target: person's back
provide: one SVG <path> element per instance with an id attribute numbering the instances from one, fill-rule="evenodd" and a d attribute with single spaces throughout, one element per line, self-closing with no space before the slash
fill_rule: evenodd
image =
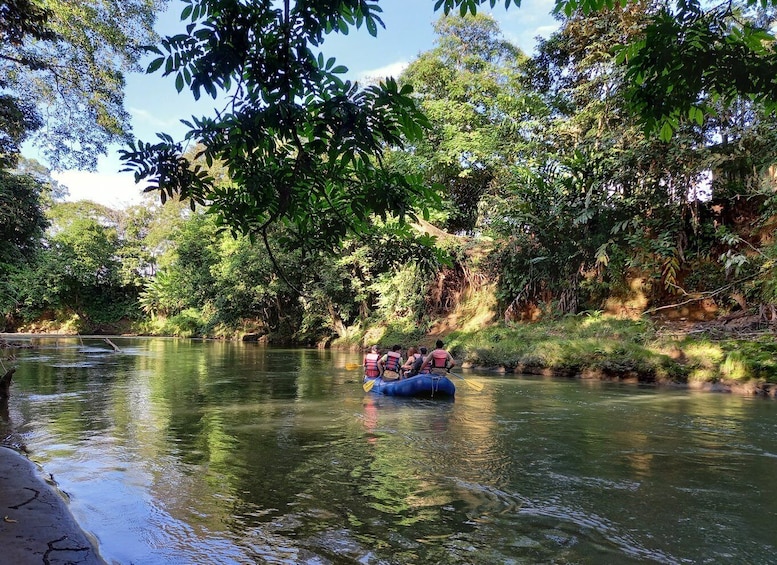
<path id="1" fill-rule="evenodd" d="M 444 344 L 441 339 L 436 341 L 436 349 L 431 352 L 425 359 L 422 368 L 429 367 L 431 373 L 439 375 L 445 375 L 456 364 L 449 352 L 444 349 Z"/>
<path id="2" fill-rule="evenodd" d="M 365 371 L 365 376 L 371 378 L 377 378 L 380 374 L 380 370 L 378 364 L 380 357 L 378 346 L 374 345 L 371 348 L 370 352 L 365 355 L 363 364 Z"/>
<path id="3" fill-rule="evenodd" d="M 427 369 L 422 369 L 423 364 L 428 351 L 426 347 L 420 347 L 420 353 L 416 357 L 409 371 L 407 376 L 410 377 L 420 374 L 425 373 L 429 373 Z"/>
<path id="4" fill-rule="evenodd" d="M 420 355 L 414 346 L 412 346 L 407 350 L 408 356 L 405 362 L 402 366 L 400 372 L 401 376 L 407 377 L 410 376 L 410 372 L 414 364 Z"/>
<path id="5" fill-rule="evenodd" d="M 391 350 L 378 361 L 378 365 L 381 371 L 381 377 L 386 381 L 399 379 L 399 373 L 403 360 L 400 351 L 402 346 L 398 345 L 394 345 Z"/>

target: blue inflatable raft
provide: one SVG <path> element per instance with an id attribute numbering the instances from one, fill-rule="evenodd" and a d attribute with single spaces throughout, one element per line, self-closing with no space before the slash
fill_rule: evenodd
<path id="1" fill-rule="evenodd" d="M 384 381 L 379 376 L 369 392 L 391 396 L 420 397 L 431 398 L 437 396 L 443 396 L 450 397 L 455 394 L 455 386 L 451 380 L 446 377 L 432 374 L 421 374 L 400 380 Z M 365 376 L 365 382 L 372 379 Z"/>

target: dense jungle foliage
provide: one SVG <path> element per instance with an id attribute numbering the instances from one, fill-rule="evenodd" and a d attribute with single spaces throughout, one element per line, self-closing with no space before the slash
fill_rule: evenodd
<path id="1" fill-rule="evenodd" d="M 436 23 L 436 47 L 418 56 L 398 79 L 362 89 L 335 76 L 342 71 L 322 59 L 298 64 L 300 80 L 272 90 L 257 76 L 247 78 L 235 113 L 220 123 L 193 119 L 190 141 L 200 142 L 186 153 L 170 138 L 157 145 L 133 143 L 123 155 L 130 169 L 157 184 L 163 203 L 151 196 L 141 205 L 115 211 L 89 202 L 68 203 L 46 169 L 18 157 L 17 147 L 37 126 L 35 112 L 15 101 L 5 115 L 1 172 L 0 306 L 5 331 L 133 332 L 165 335 L 231 337 L 252 333 L 278 343 L 314 344 L 419 341 L 430 332 L 446 334 L 467 325 L 505 327 L 524 321 L 606 313 L 635 318 L 646 315 L 703 320 L 739 311 L 757 314 L 763 323 L 774 322 L 777 293 L 774 232 L 777 131 L 771 98 L 729 89 L 724 96 L 712 87 L 698 91 L 694 103 L 680 116 L 672 109 L 652 118 L 636 111 L 633 60 L 613 46 L 640 44 L 667 15 L 665 6 L 638 1 L 592 13 L 574 8 L 559 12 L 562 26 L 529 57 L 503 37 L 495 20 L 483 14 L 445 15 Z M 150 69 L 178 75 L 177 88 L 207 93 L 229 88 L 232 72 L 247 76 L 240 57 L 213 68 L 219 46 L 197 51 L 196 44 L 212 40 L 191 27 L 189 37 L 165 38 Z M 750 9 L 736 16 L 761 28 L 774 20 L 771 9 Z M 318 46 L 322 28 L 293 40 Z M 267 20 L 261 24 L 282 39 L 291 33 Z M 189 6 L 183 19 L 206 17 Z M 207 17 L 228 17 L 214 8 Z"/>

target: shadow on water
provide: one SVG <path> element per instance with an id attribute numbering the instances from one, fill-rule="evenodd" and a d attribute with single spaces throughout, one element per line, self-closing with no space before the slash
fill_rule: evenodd
<path id="1" fill-rule="evenodd" d="M 34 455 L 72 497 L 71 506 L 84 527 L 98 536 L 104 556 L 115 563 L 214 563 L 315 563 L 766 563 L 773 559 L 777 490 L 770 478 L 777 472 L 777 422 L 775 404 L 736 397 L 544 379 L 475 376 L 485 385 L 482 393 L 458 386 L 456 401 L 407 399 L 363 393 L 359 373 L 345 367 L 359 359 L 348 353 L 312 350 L 270 349 L 252 344 L 174 340 L 112 338 L 122 351 L 112 352 L 98 340 L 56 340 L 21 355 L 9 417 Z"/>

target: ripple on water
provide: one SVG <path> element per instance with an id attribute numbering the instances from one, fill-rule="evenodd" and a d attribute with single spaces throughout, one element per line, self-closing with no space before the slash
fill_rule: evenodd
<path id="1" fill-rule="evenodd" d="M 554 562 L 565 562 L 558 553 L 575 546 L 570 555 L 571 562 L 580 561 L 581 556 L 587 556 L 597 562 L 597 555 L 603 560 L 606 556 L 621 563 L 650 561 L 656 563 L 674 564 L 682 561 L 671 555 L 645 546 L 637 540 L 626 530 L 596 514 L 590 514 L 572 505 L 562 496 L 530 499 L 517 493 L 505 491 L 488 485 L 459 481 L 458 485 L 469 498 L 469 523 L 479 527 L 473 535 L 491 539 L 497 531 L 513 531 L 517 534 L 493 550 L 513 553 L 515 540 L 521 547 L 529 548 L 540 558 L 545 558 Z M 618 487 L 631 488 L 628 484 Z"/>
<path id="2" fill-rule="evenodd" d="M 557 483 L 569 485 L 576 485 L 588 487 L 593 487 L 602 490 L 629 491 L 632 492 L 639 490 L 641 482 L 632 480 L 623 480 L 617 481 L 596 477 L 591 477 L 563 474 L 555 472 L 548 472 L 547 476 Z"/>

